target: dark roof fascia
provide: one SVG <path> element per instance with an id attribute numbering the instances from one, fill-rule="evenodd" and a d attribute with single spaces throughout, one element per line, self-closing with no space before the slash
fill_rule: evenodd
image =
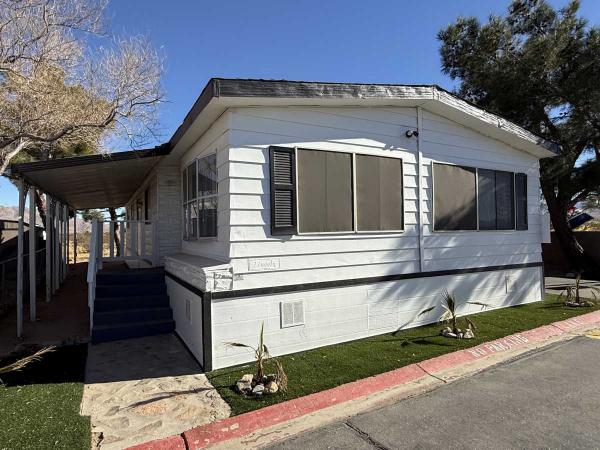
<path id="1" fill-rule="evenodd" d="M 286 80 L 238 79 L 211 78 L 189 112 L 170 140 L 170 144 L 173 149 L 185 133 L 213 98 L 239 97 L 287 98 L 351 99 L 370 98 L 402 98 L 406 88 L 429 88 L 438 90 L 446 93 L 479 109 L 502 118 L 512 123 L 513 122 L 493 112 L 488 111 L 473 103 L 459 97 L 455 94 L 435 84 L 372 84 L 350 83 L 294 81 Z M 556 154 L 560 154 L 561 149 L 559 145 L 536 135 L 539 139 L 539 145 Z"/>
<path id="2" fill-rule="evenodd" d="M 35 171 L 96 164 L 151 157 L 164 156 L 170 154 L 171 148 L 169 144 L 163 144 L 151 149 L 135 150 L 105 154 L 89 155 L 58 159 L 15 164 L 11 164 L 6 172 L 9 176 L 20 175 Z"/>

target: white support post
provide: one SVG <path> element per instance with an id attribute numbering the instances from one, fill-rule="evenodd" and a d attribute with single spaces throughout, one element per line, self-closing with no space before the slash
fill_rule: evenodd
<path id="1" fill-rule="evenodd" d="M 29 316 L 30 321 L 34 322 L 36 319 L 36 243 L 37 239 L 36 224 L 36 213 L 35 200 L 36 192 L 35 187 L 31 186 L 29 190 L 29 292 L 30 297 L 29 300 L 30 307 Z"/>
<path id="2" fill-rule="evenodd" d="M 102 221 L 97 221 L 97 255 L 98 257 L 97 262 L 97 266 L 100 270 L 102 268 L 103 260 L 103 242 L 104 222 Z"/>
<path id="3" fill-rule="evenodd" d="M 132 221 L 131 224 L 131 243 L 130 247 L 131 251 L 131 256 L 137 256 L 138 252 L 137 253 L 138 241 L 138 232 L 137 234 L 138 228 L 138 222 L 136 221 Z"/>
<path id="4" fill-rule="evenodd" d="M 126 256 L 125 253 L 125 236 L 126 226 L 125 228 L 126 222 L 122 221 L 121 220 L 119 228 L 120 240 L 120 256 L 122 257 Z"/>
<path id="5" fill-rule="evenodd" d="M 143 219 L 140 223 L 140 237 L 141 235 L 140 242 L 140 256 L 143 257 L 146 255 L 146 224 L 144 220 Z"/>
<path id="6" fill-rule="evenodd" d="M 48 193 L 45 197 L 46 201 L 46 244 L 45 249 L 46 253 L 45 258 L 45 266 L 46 288 L 46 302 L 49 302 L 51 300 L 52 288 L 52 222 L 51 199 Z"/>
<path id="7" fill-rule="evenodd" d="M 53 293 L 57 290 L 59 286 L 60 257 L 60 246 L 59 239 L 60 241 L 59 230 L 59 205 L 58 201 L 55 201 L 53 219 L 54 224 L 53 229 L 54 236 L 53 237 L 53 243 L 54 251 L 53 258 L 54 262 L 53 267 L 53 278 L 54 282 L 53 287 Z"/>
<path id="8" fill-rule="evenodd" d="M 77 215 L 77 210 L 74 210 L 73 227 L 73 257 L 74 261 L 73 262 L 75 266 L 77 263 L 77 229 L 76 225 Z"/>
<path id="9" fill-rule="evenodd" d="M 115 247 L 114 237 L 115 229 L 115 222 L 111 220 L 109 223 L 109 256 L 112 260 L 113 259 L 115 255 L 114 247 Z"/>
<path id="10" fill-rule="evenodd" d="M 152 229 L 152 258 L 153 264 L 155 267 L 159 265 L 159 257 L 158 236 L 157 232 L 158 228 L 155 220 L 151 225 Z"/>
<path id="11" fill-rule="evenodd" d="M 25 190 L 25 182 L 21 177 L 18 182 L 19 197 L 18 224 L 17 258 L 17 287 L 16 291 L 17 313 L 17 337 L 21 338 L 23 331 L 23 272 L 24 228 Z"/>
<path id="12" fill-rule="evenodd" d="M 70 211 L 68 207 L 67 206 L 66 213 L 66 243 L 67 241 L 66 249 L 66 268 L 67 272 L 69 270 L 70 258 Z"/>
<path id="13" fill-rule="evenodd" d="M 63 258 L 63 262 L 62 281 L 66 280 L 66 276 L 68 265 L 68 223 L 68 206 L 63 204 L 63 224 L 62 222 L 63 228 L 63 252 L 62 254 Z"/>

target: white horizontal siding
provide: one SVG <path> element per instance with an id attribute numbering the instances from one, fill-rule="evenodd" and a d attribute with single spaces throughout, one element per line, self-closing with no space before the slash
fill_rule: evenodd
<path id="1" fill-rule="evenodd" d="M 219 213 L 219 231 L 230 243 L 229 253 L 236 277 L 233 289 L 321 281 L 358 276 L 375 276 L 419 270 L 416 139 L 405 138 L 405 131 L 416 127 L 416 110 L 409 108 L 260 108 L 236 108 L 230 111 L 228 140 L 229 145 L 227 162 L 219 167 L 220 193 L 228 197 L 229 209 Z M 444 118 L 424 111 L 421 135 L 424 158 L 421 199 L 423 216 L 424 270 L 439 270 L 540 261 L 538 196 L 539 190 L 537 159 Z M 270 186 L 267 148 L 271 145 L 278 145 L 399 157 L 403 159 L 405 232 L 391 234 L 379 233 L 365 235 L 352 233 L 328 235 L 270 236 Z M 502 231 L 437 233 L 432 230 L 431 165 L 432 161 L 445 162 L 528 173 L 529 211 L 529 231 Z M 255 258 L 270 258 L 274 260 L 269 271 L 258 273 L 249 271 L 249 260 Z"/>
<path id="2" fill-rule="evenodd" d="M 228 123 L 229 117 L 227 113 L 217 119 L 211 126 L 190 148 L 182 157 L 180 161 L 180 171 L 184 170 L 194 159 L 214 153 L 217 155 L 218 183 L 218 217 L 229 214 L 229 200 L 227 185 L 229 178 L 220 174 L 226 174 L 229 163 L 228 156 L 229 139 L 228 132 Z M 183 240 L 183 227 L 180 232 L 181 251 L 187 254 L 210 258 L 221 261 L 227 261 L 229 254 L 229 231 L 227 226 L 222 226 L 222 220 L 218 220 L 218 234 L 216 238 L 200 238 L 196 240 Z M 179 215 L 183 218 L 182 197 L 179 203 Z"/>
<path id="3" fill-rule="evenodd" d="M 244 349 L 228 347 L 225 342 L 241 342 L 251 345 L 256 345 L 260 328 L 264 322 L 265 343 L 273 355 L 280 355 L 413 327 L 436 321 L 443 312 L 440 302 L 442 293 L 447 289 L 455 294 L 459 301 L 459 314 L 474 314 L 481 311 L 541 300 L 541 268 L 535 267 L 523 269 L 486 272 L 379 283 L 368 285 L 327 289 L 274 295 L 217 300 L 212 302 L 213 368 L 220 368 L 252 361 L 253 355 Z M 287 328 L 281 328 L 280 301 L 302 300 L 305 308 L 305 321 L 304 325 Z M 419 316 L 420 311 L 432 306 L 437 307 L 429 313 Z M 466 304 L 471 301 L 485 302 L 489 307 Z"/>
<path id="4" fill-rule="evenodd" d="M 427 171 L 423 171 L 423 225 L 424 261 L 423 270 L 429 271 L 444 270 L 537 262 L 541 262 L 541 250 L 539 230 L 540 217 L 539 202 L 539 161 L 533 156 L 518 150 L 437 115 L 424 111 L 421 131 L 423 163 Z M 525 173 L 528 175 L 528 230 L 437 232 L 433 230 L 432 186 L 431 165 L 435 162 L 458 164 L 474 167 Z"/>
<path id="5" fill-rule="evenodd" d="M 229 196 L 230 211 L 219 216 L 221 226 L 229 227 L 230 256 L 235 275 L 234 289 L 310 282 L 400 273 L 408 273 L 418 270 L 417 195 L 416 140 L 405 138 L 405 131 L 416 128 L 416 110 L 407 108 L 239 108 L 231 111 L 229 162 L 223 169 L 223 193 Z M 405 231 L 400 233 L 371 233 L 367 234 L 343 233 L 332 235 L 313 234 L 279 237 L 270 235 L 270 187 L 268 159 L 269 145 L 275 145 L 399 157 L 403 159 L 405 207 Z M 249 269 L 249 261 L 255 258 L 275 258 L 278 269 L 259 273 Z"/>

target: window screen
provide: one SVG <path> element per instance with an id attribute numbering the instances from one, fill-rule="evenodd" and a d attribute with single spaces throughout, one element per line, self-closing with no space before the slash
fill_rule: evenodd
<path id="1" fill-rule="evenodd" d="M 403 226 L 403 201 L 402 160 L 398 159 L 363 155 L 356 155 L 356 191 L 357 213 L 357 227 L 359 231 L 370 231 L 401 230 Z"/>
<path id="2" fill-rule="evenodd" d="M 496 178 L 496 225 L 498 230 L 507 230 L 515 228 L 514 211 L 514 185 L 513 172 L 495 171 Z"/>
<path id="3" fill-rule="evenodd" d="M 478 169 L 478 199 L 479 221 L 479 229 L 484 230 L 492 230 L 496 229 L 496 176 L 494 170 Z"/>
<path id="4" fill-rule="evenodd" d="M 217 237 L 217 203 L 218 199 L 217 186 L 217 178 L 216 155 L 212 154 L 191 163 L 183 172 L 183 197 L 184 203 L 183 207 L 184 223 L 184 239 L 194 239 L 198 237 Z"/>
<path id="5" fill-rule="evenodd" d="M 434 229 L 443 231 L 464 230 L 477 230 L 476 187 L 476 169 L 468 167 L 434 163 L 433 167 L 434 181 Z"/>
<path id="6" fill-rule="evenodd" d="M 352 163 L 351 154 L 343 153 L 298 149 L 297 155 L 297 187 L 299 228 L 300 232 L 337 232 L 353 230 L 352 200 Z"/>
<path id="7" fill-rule="evenodd" d="M 527 203 L 527 175 L 525 174 L 519 173 L 515 175 L 515 189 L 516 209 L 516 226 L 517 230 L 528 230 Z"/>

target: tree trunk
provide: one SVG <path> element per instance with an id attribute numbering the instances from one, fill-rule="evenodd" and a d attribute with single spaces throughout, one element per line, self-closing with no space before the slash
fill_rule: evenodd
<path id="1" fill-rule="evenodd" d="M 119 230 L 119 226 L 116 222 L 118 219 L 115 208 L 108 208 L 109 213 L 111 221 L 115 221 L 114 230 L 114 240 L 116 248 L 116 256 L 120 256 L 120 243 Z"/>
<path id="2" fill-rule="evenodd" d="M 41 193 L 36 188 L 35 195 L 35 201 L 37 210 L 41 220 L 43 226 L 45 231 L 46 223 L 46 213 L 44 201 Z"/>
<path id="3" fill-rule="evenodd" d="M 554 230 L 555 237 L 564 255 L 568 260 L 569 265 L 572 271 L 576 273 L 590 272 L 596 274 L 600 273 L 599 267 L 592 257 L 586 253 L 582 246 L 578 242 L 573 232 L 568 223 L 567 216 L 568 202 L 562 202 L 555 196 L 553 186 L 545 186 L 542 181 L 542 190 L 548 206 L 550 216 Z"/>

